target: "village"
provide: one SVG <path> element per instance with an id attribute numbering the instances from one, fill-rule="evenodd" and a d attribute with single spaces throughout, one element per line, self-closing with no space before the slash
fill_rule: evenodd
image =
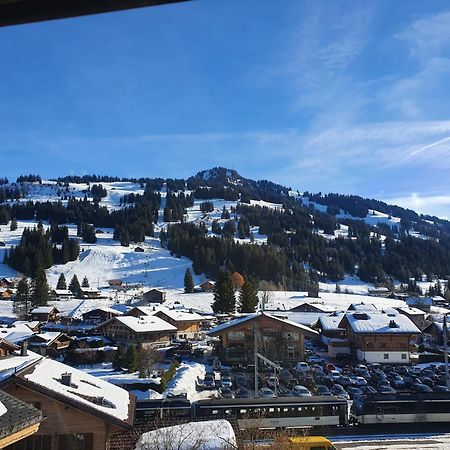
<path id="1" fill-rule="evenodd" d="M 214 282 L 206 281 L 195 287 L 193 293 L 152 288 L 119 301 L 128 288 L 119 279 L 111 280 L 107 289 L 81 287 L 75 295 L 71 290 L 52 289 L 49 305 L 32 308 L 26 317 L 15 317 L 11 310 L 19 279 L 3 278 L 0 282 L 2 297 L 0 311 L 11 311 L 2 317 L 0 370 L 1 390 L 18 401 L 34 405 L 45 420 L 15 433 L 33 442 L 36 448 L 57 449 L 59 441 L 70 439 L 83 443 L 85 449 L 132 449 L 136 443 L 136 429 L 142 434 L 155 428 L 152 412 L 173 400 L 192 404 L 208 400 L 298 398 L 336 396 L 352 403 L 367 395 L 425 394 L 449 392 L 444 363 L 444 319 L 449 310 L 444 297 L 407 296 L 373 288 L 365 295 L 334 292 L 259 292 L 260 301 L 255 313 L 215 314 L 212 310 Z M 19 442 L 7 448 L 19 449 Z M 236 297 L 241 286 L 236 286 Z"/>

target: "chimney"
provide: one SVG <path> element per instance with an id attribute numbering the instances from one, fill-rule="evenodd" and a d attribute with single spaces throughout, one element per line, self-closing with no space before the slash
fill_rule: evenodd
<path id="1" fill-rule="evenodd" d="M 390 320 L 389 325 L 390 328 L 399 328 L 398 324 L 394 321 L 396 320 Z"/>
<path id="2" fill-rule="evenodd" d="M 61 383 L 66 386 L 68 386 L 70 387 L 72 383 L 71 382 L 71 378 L 72 374 L 70 372 L 66 372 L 66 373 L 61 374 Z"/>
<path id="3" fill-rule="evenodd" d="M 23 341 L 21 344 L 20 352 L 20 356 L 24 356 L 22 357 L 28 356 L 28 354 L 27 349 L 28 345 L 27 341 Z"/>

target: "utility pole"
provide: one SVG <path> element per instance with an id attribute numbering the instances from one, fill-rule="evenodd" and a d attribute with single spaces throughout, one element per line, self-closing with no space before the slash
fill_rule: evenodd
<path id="1" fill-rule="evenodd" d="M 447 324 L 447 316 L 448 315 L 444 314 L 443 326 L 443 330 L 444 350 L 445 366 L 446 380 L 446 384 L 448 389 L 450 389 L 449 369 L 448 362 L 448 356 L 447 343 L 448 339 Z"/>
<path id="2" fill-rule="evenodd" d="M 256 326 L 254 323 L 253 327 L 254 343 L 254 364 L 255 368 L 254 369 L 254 382 L 255 394 L 255 398 L 259 398 L 258 387 L 258 355 L 258 339 Z"/>

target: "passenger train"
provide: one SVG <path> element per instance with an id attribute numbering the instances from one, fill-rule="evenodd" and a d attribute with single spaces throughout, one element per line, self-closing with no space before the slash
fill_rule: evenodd
<path id="1" fill-rule="evenodd" d="M 157 417 L 161 418 L 182 419 L 224 418 L 238 423 L 240 429 L 275 429 L 279 428 L 344 427 L 351 425 L 400 424 L 430 423 L 437 424 L 450 423 L 450 393 L 435 393 L 431 394 L 404 394 L 390 395 L 380 394 L 368 395 L 355 399 L 352 404 L 343 398 L 330 396 L 286 398 L 224 399 L 210 399 L 191 402 L 186 399 L 166 399 L 137 401 L 136 417 L 141 419 Z"/>

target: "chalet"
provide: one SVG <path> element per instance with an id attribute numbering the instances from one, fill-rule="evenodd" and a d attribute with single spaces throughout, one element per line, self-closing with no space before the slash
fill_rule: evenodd
<path id="1" fill-rule="evenodd" d="M 102 298 L 101 292 L 99 289 L 95 288 L 85 287 L 81 287 L 79 291 L 79 296 L 84 299 L 97 299 Z"/>
<path id="2" fill-rule="evenodd" d="M 4 358 L 4 357 L 12 355 L 15 351 L 19 350 L 19 346 L 3 338 L 0 338 L 0 358 Z"/>
<path id="3" fill-rule="evenodd" d="M 129 316 L 122 316 L 113 318 L 104 323 L 99 325 L 96 329 L 101 335 L 106 337 L 117 343 L 128 345 L 133 344 L 135 345 L 140 344 L 145 346 L 160 347 L 166 346 L 170 343 L 171 335 L 177 331 L 176 327 L 155 316 L 143 316 L 139 317 Z"/>
<path id="4" fill-rule="evenodd" d="M 172 337 L 174 338 L 191 339 L 197 339 L 199 336 L 200 328 L 200 324 L 203 320 L 203 317 L 197 313 L 162 307 L 153 315 L 158 317 L 176 327 L 177 331 Z"/>
<path id="5" fill-rule="evenodd" d="M 156 289 L 151 289 L 143 294 L 142 298 L 142 302 L 143 304 L 156 303 L 162 303 L 165 301 L 166 297 L 166 293 L 163 291 Z"/>
<path id="6" fill-rule="evenodd" d="M 15 284 L 13 280 L 6 278 L 1 278 L 0 281 L 0 288 L 14 288 L 14 286 Z"/>
<path id="7" fill-rule="evenodd" d="M 57 308 L 50 306 L 39 306 L 30 311 L 30 318 L 32 321 L 47 322 L 54 322 L 57 320 L 59 312 Z"/>
<path id="8" fill-rule="evenodd" d="M 319 339 L 319 333 L 310 328 L 284 319 L 279 318 L 264 312 L 248 315 L 219 325 L 209 330 L 207 334 L 214 337 L 219 337 L 220 341 L 218 350 L 221 360 L 228 363 L 253 361 L 254 351 L 254 332 L 257 331 L 260 352 L 269 359 L 286 362 L 296 362 L 304 359 L 304 337 Z"/>
<path id="9" fill-rule="evenodd" d="M 31 359 L 25 367 L 19 365 L 21 357 L 17 357 L 17 369 L 9 372 L 9 376 L 2 380 L 1 387 L 7 393 L 38 408 L 46 419 L 40 426 L 35 435 L 26 439 L 26 444 L 23 448 L 52 450 L 71 449 L 96 450 L 109 450 L 111 440 L 116 436 L 132 428 L 135 404 L 134 396 L 123 389 L 98 378 L 51 359 L 40 357 Z M 4 360 L 0 359 L 0 372 L 4 363 L 10 366 L 15 357 Z"/>
<path id="10" fill-rule="evenodd" d="M 72 291 L 68 289 L 54 289 L 51 291 L 51 295 L 52 299 L 57 301 L 73 299 L 74 295 Z"/>
<path id="11" fill-rule="evenodd" d="M 401 314 L 406 316 L 422 331 L 429 326 L 430 322 L 426 318 L 426 313 L 422 310 L 417 308 L 409 307 L 397 307 L 396 310 Z"/>
<path id="12" fill-rule="evenodd" d="M 0 391 L 0 408 L 1 412 L 0 419 L 0 448 L 17 449 L 22 448 L 26 448 L 24 444 L 24 440 L 35 434 L 39 429 L 40 424 L 43 420 L 43 413 L 37 408 L 3 391 Z"/>
<path id="13" fill-rule="evenodd" d="M 144 248 L 137 246 L 136 248 L 135 246 L 134 252 L 143 252 L 145 251 Z"/>
<path id="14" fill-rule="evenodd" d="M 339 324 L 339 328 L 345 329 L 352 353 L 358 360 L 373 363 L 410 363 L 410 349 L 411 341 L 420 335 L 420 331 L 414 323 L 405 315 L 379 312 L 354 312 L 352 313 L 346 313 L 342 318 Z"/>
<path id="15" fill-rule="evenodd" d="M 420 309 L 425 312 L 428 313 L 430 312 L 433 301 L 431 297 L 409 297 L 406 299 L 406 303 L 408 306 Z"/>
<path id="16" fill-rule="evenodd" d="M 162 306 L 158 303 L 153 304 L 155 305 L 141 306 L 137 306 L 130 309 L 125 315 L 130 316 L 138 317 L 145 316 L 150 316 L 154 315 L 156 311 Z"/>
<path id="17" fill-rule="evenodd" d="M 73 339 L 65 334 L 60 332 L 47 332 L 34 334 L 29 337 L 28 342 L 28 347 L 33 351 L 39 354 L 43 355 L 56 356 L 60 356 L 59 352 L 68 348 Z"/>
<path id="18" fill-rule="evenodd" d="M 427 326 L 423 331 L 424 339 L 425 342 L 438 346 L 442 346 L 444 344 L 443 337 L 444 337 L 443 324 L 442 322 L 433 322 Z"/>
<path id="19" fill-rule="evenodd" d="M 317 322 L 317 321 L 321 316 L 325 316 L 330 313 L 318 312 L 291 312 L 290 310 L 286 311 L 282 311 L 276 310 L 278 311 L 264 310 L 274 316 L 284 319 L 310 327 Z"/>
<path id="20" fill-rule="evenodd" d="M 204 292 L 211 292 L 214 290 L 215 284 L 213 281 L 208 280 L 199 285 L 200 289 Z"/>
<path id="21" fill-rule="evenodd" d="M 380 287 L 369 287 L 368 289 L 368 293 L 370 296 L 381 297 L 386 297 L 388 296 L 390 292 L 388 288 L 383 286 L 378 286 Z"/>
<path id="22" fill-rule="evenodd" d="M 40 325 L 42 324 L 38 321 L 16 321 L 11 325 L 14 327 L 25 327 L 29 329 L 33 332 L 38 333 L 40 330 Z"/>
<path id="23" fill-rule="evenodd" d="M 4 300 L 8 300 L 11 298 L 12 292 L 10 289 L 6 288 L 0 288 L 0 299 Z"/>
<path id="24" fill-rule="evenodd" d="M 340 327 L 339 325 L 344 314 L 336 312 L 333 314 L 319 317 L 315 324 L 311 326 L 320 333 L 323 343 L 328 347 L 328 356 L 333 357 L 333 358 L 341 354 L 350 354 L 350 344 L 346 336 L 346 330 Z"/>
<path id="25" fill-rule="evenodd" d="M 101 307 L 96 309 L 86 312 L 82 314 L 83 321 L 93 323 L 101 323 L 106 321 L 114 317 L 119 316 L 123 314 L 122 312 L 112 308 L 106 307 Z"/>
<path id="26" fill-rule="evenodd" d="M 120 279 L 110 279 L 112 280 L 108 280 L 108 285 L 111 287 L 121 287 L 123 285 L 123 281 Z"/>

